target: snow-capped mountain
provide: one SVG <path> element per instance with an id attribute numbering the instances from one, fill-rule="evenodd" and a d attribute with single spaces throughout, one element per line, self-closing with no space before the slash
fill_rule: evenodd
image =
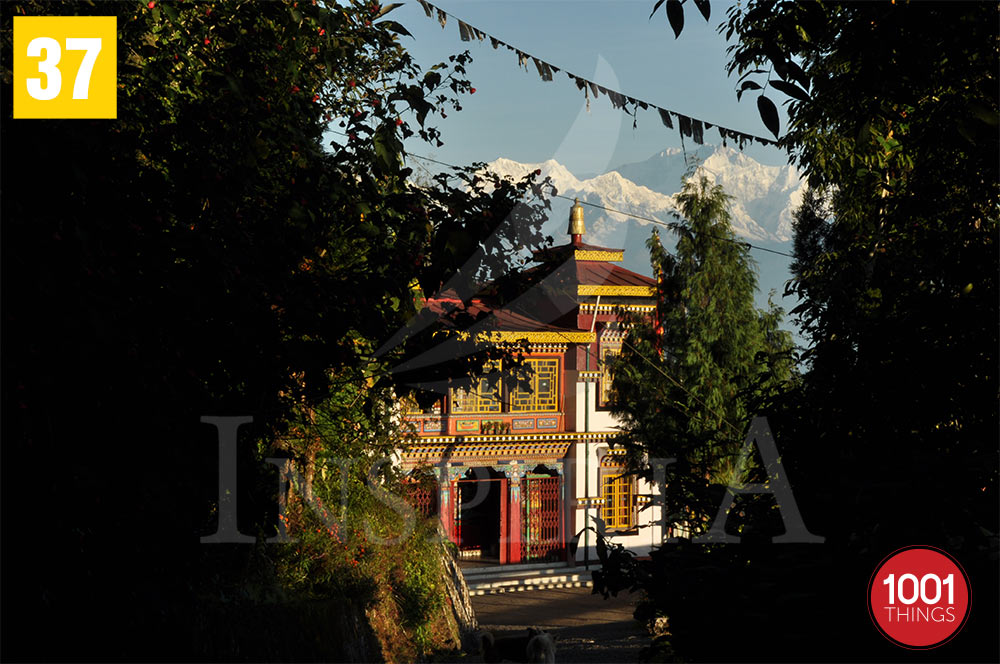
<path id="1" fill-rule="evenodd" d="M 681 190 L 683 177 L 689 170 L 689 164 L 697 164 L 698 171 L 722 186 L 733 199 L 731 203 L 732 222 L 735 233 L 756 245 L 787 252 L 791 248 L 793 211 L 800 205 L 805 185 L 796 169 L 790 166 L 766 166 L 732 148 L 705 145 L 685 154 L 679 149 L 665 149 L 642 162 L 627 164 L 594 177 L 579 178 L 553 159 L 540 163 L 520 163 L 503 157 L 491 162 L 488 167 L 496 173 L 519 179 L 530 171 L 540 169 L 543 177 L 550 177 L 559 195 L 636 215 L 629 216 L 585 205 L 586 243 L 625 249 L 624 267 L 645 274 L 652 274 L 645 243 L 655 225 L 650 218 L 668 223 L 675 221 L 675 195 Z M 759 270 L 757 306 L 765 307 L 771 290 L 777 292 L 776 302 L 788 310 L 796 304 L 781 297 L 789 272 L 790 258 L 759 251 L 751 251 Z M 553 236 L 556 245 L 566 242 L 567 219 L 572 200 L 553 198 L 550 219 L 542 228 L 543 233 Z M 673 233 L 660 226 L 660 237 L 669 251 L 673 245 Z"/>
<path id="2" fill-rule="evenodd" d="M 555 160 L 525 165 L 502 157 L 489 164 L 490 170 L 520 179 L 529 170 L 541 169 L 543 176 L 550 177 L 559 194 L 599 205 L 666 222 L 673 221 L 674 197 L 681 189 L 683 176 L 688 170 L 688 163 L 697 163 L 697 172 L 720 184 L 733 199 L 731 209 L 734 232 L 753 242 L 784 244 L 791 240 L 792 213 L 801 202 L 804 184 L 795 168 L 790 166 L 766 166 L 731 148 L 704 146 L 686 156 L 678 148 L 667 149 L 642 162 L 627 164 L 595 177 L 580 180 Z M 635 223 L 644 227 L 652 222 L 588 207 L 587 212 L 589 241 L 598 245 L 610 240 L 621 223 Z M 554 211 L 570 205 L 557 205 L 558 199 L 553 202 Z M 554 237 L 564 234 L 556 231 Z"/>

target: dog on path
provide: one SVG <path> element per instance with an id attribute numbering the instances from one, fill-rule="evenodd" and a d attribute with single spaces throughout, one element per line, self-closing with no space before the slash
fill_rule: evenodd
<path id="1" fill-rule="evenodd" d="M 495 637 L 491 632 L 483 632 L 480 636 L 480 648 L 483 654 L 484 662 L 495 663 L 506 661 L 528 664 L 553 664 L 555 660 L 555 643 L 553 637 L 547 632 L 529 628 L 526 634 Z"/>

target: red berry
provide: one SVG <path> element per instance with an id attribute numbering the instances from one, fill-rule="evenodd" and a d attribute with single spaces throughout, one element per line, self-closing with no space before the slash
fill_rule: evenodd
<path id="1" fill-rule="evenodd" d="M 291 88 L 291 92 L 294 93 L 296 93 L 300 91 L 300 89 L 297 85 L 293 85 Z"/>
<path id="2" fill-rule="evenodd" d="M 155 2 L 153 1 L 149 1 L 151 2 L 148 2 L 147 6 L 149 9 L 153 9 L 155 6 Z"/>
<path id="3" fill-rule="evenodd" d="M 320 95 L 316 93 L 312 99 L 312 102 L 316 102 L 320 99 Z"/>
<path id="4" fill-rule="evenodd" d="M 541 169 L 536 169 L 535 171 L 535 175 L 541 175 Z"/>
<path id="5" fill-rule="evenodd" d="M 403 121 L 401 119 L 397 118 L 396 123 L 397 126 L 401 126 L 403 123 Z"/>
<path id="6" fill-rule="evenodd" d="M 476 90 L 476 88 L 472 87 L 474 88 L 470 88 L 470 94 L 475 94 Z"/>
<path id="7" fill-rule="evenodd" d="M 325 34 L 325 29 L 321 28 L 319 31 L 319 35 L 322 36 Z"/>
<path id="8" fill-rule="evenodd" d="M 354 80 L 351 80 L 348 82 L 350 87 L 354 88 L 356 84 Z"/>
<path id="9" fill-rule="evenodd" d="M 205 38 L 204 40 L 204 44 L 207 45 L 208 45 L 211 43 L 209 38 Z"/>

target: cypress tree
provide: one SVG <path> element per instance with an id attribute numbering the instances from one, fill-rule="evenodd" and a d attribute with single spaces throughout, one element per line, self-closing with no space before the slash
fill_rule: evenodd
<path id="1" fill-rule="evenodd" d="M 654 323 L 633 317 L 627 321 L 632 327 L 620 357 L 613 359 L 613 412 L 622 420 L 621 432 L 614 440 L 630 451 L 633 464 L 651 476 L 652 470 L 639 462 L 644 457 L 677 459 L 666 468 L 666 510 L 673 524 L 683 523 L 696 533 L 718 508 L 721 487 L 748 480 L 749 465 L 738 469 L 736 459 L 751 418 L 763 413 L 772 397 L 782 390 L 792 375 L 791 334 L 778 328 L 783 312 L 772 304 L 767 311 L 755 308 L 756 266 L 745 243 L 738 241 L 732 229 L 727 193 L 703 176 L 690 178 L 677 197 L 679 221 L 671 225 L 678 238 L 675 254 L 667 253 L 656 230 L 647 243 L 659 284 L 657 317 Z"/>

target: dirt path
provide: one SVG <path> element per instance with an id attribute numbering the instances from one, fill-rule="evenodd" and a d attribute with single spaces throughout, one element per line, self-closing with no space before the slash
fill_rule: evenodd
<path id="1" fill-rule="evenodd" d="M 561 663 L 637 662 L 639 652 L 650 640 L 642 626 L 632 617 L 637 596 L 621 594 L 616 598 L 605 600 L 599 595 L 593 595 L 590 588 L 569 588 L 476 596 L 472 600 L 481 628 L 499 633 L 525 629 L 531 626 L 547 630 L 555 636 L 557 645 L 556 661 Z"/>

